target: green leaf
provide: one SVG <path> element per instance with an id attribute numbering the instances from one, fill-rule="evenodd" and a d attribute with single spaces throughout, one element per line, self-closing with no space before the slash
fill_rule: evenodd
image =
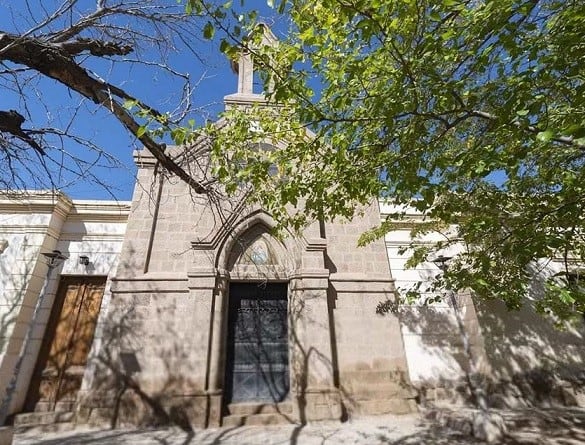
<path id="1" fill-rule="evenodd" d="M 147 131 L 147 127 L 145 126 L 140 126 L 137 131 L 136 134 L 137 137 L 139 138 L 143 136 L 146 132 Z"/>
<path id="2" fill-rule="evenodd" d="M 227 53 L 231 47 L 231 46 L 227 41 L 226 39 L 222 39 L 220 42 L 220 44 L 219 48 L 222 53 Z"/>
<path id="3" fill-rule="evenodd" d="M 539 132 L 536 137 L 537 137 L 538 140 L 542 142 L 549 142 L 554 137 L 554 133 L 550 130 L 546 130 L 546 131 Z"/>
<path id="4" fill-rule="evenodd" d="M 575 137 L 573 138 L 578 139 L 584 137 L 585 137 L 585 125 L 581 124 L 575 124 L 570 126 L 563 131 L 563 135 Z"/>
<path id="5" fill-rule="evenodd" d="M 133 99 L 128 99 L 124 101 L 123 106 L 125 109 L 130 110 L 135 107 L 138 103 L 138 101 Z"/>
<path id="6" fill-rule="evenodd" d="M 211 40 L 213 37 L 215 33 L 215 28 L 211 22 L 207 22 L 203 29 L 203 35 L 205 39 Z"/>

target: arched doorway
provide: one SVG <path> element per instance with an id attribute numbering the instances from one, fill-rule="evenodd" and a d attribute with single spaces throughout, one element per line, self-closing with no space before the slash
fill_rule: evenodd
<path id="1" fill-rule="evenodd" d="M 228 290 L 228 299 L 224 391 L 224 401 L 226 405 L 234 403 L 280 403 L 288 398 L 290 386 L 289 360 L 288 291 L 286 268 L 283 260 L 286 256 L 286 250 L 282 244 L 269 234 L 269 230 L 263 223 L 256 223 L 233 241 L 227 263 L 230 278 Z"/>

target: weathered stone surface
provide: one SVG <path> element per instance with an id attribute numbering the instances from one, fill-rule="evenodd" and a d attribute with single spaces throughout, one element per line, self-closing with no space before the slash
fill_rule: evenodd
<path id="1" fill-rule="evenodd" d="M 12 445 L 13 439 L 14 430 L 13 427 L 9 426 L 4 426 L 0 427 L 0 445 Z"/>
<path id="2" fill-rule="evenodd" d="M 507 428 L 504 420 L 501 415 L 494 413 L 479 412 L 474 415 L 472 423 L 472 428 L 473 436 L 488 443 L 496 443 L 501 441 L 507 433 Z"/>

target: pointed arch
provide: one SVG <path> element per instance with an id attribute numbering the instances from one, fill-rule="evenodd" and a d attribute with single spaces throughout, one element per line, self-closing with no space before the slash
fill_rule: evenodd
<path id="1" fill-rule="evenodd" d="M 239 221 L 227 234 L 219 247 L 216 264 L 217 269 L 229 275 L 233 278 L 246 278 L 279 279 L 286 279 L 292 272 L 300 266 L 300 252 L 299 247 L 292 236 L 288 236 L 283 240 L 274 237 L 270 232 L 277 224 L 265 211 L 258 210 Z"/>

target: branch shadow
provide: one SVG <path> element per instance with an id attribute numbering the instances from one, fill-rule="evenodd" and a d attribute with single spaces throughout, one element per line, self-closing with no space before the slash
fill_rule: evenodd
<path id="1" fill-rule="evenodd" d="M 559 330 L 551 320 L 537 313 L 534 305 L 542 293 L 542 285 L 536 279 L 521 308 L 517 310 L 509 310 L 501 301 L 477 299 L 468 295 L 458 296 L 463 308 L 465 326 L 469 336 L 474 357 L 480 362 L 484 389 L 489 396 L 490 407 L 508 408 L 566 406 L 585 406 L 585 324 L 579 323 Z M 452 308 L 442 303 L 426 305 L 399 306 L 397 313 L 403 328 L 403 335 L 424 352 L 427 362 L 423 365 L 415 361 L 410 365 L 420 372 L 413 378 L 422 405 L 453 404 L 472 404 L 465 376 L 470 370 L 462 349 L 462 344 L 457 338 Z"/>

